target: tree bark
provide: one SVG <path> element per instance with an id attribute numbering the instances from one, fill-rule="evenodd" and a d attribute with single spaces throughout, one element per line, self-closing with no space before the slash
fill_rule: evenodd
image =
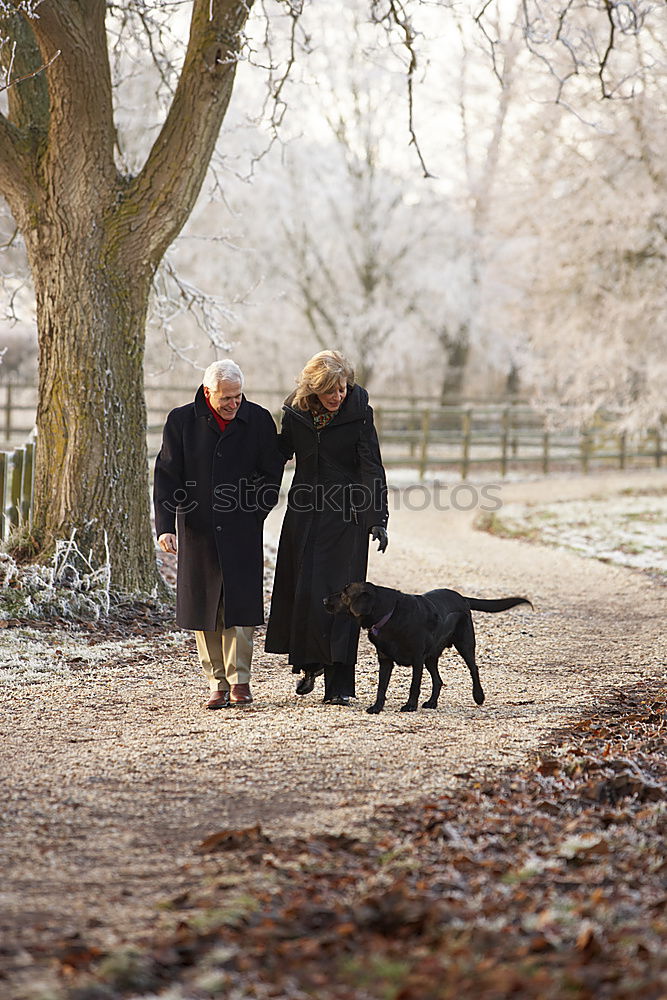
<path id="1" fill-rule="evenodd" d="M 4 16 L 3 26 L 21 46 L 21 72 L 42 71 L 15 87 L 7 117 L 0 115 L 0 192 L 6 197 L 26 244 L 36 294 L 39 350 L 39 389 L 33 533 L 43 556 L 49 556 L 58 540 L 76 534 L 80 548 L 100 563 L 109 552 L 113 587 L 124 591 L 150 593 L 160 586 L 150 520 L 143 369 L 146 313 L 153 275 L 162 256 L 187 219 L 199 193 L 231 95 L 240 34 L 251 8 L 249 0 L 194 0 L 188 49 L 172 106 L 142 171 L 134 178 L 121 177 L 114 163 L 115 133 L 105 20 L 106 0 L 50 0 L 39 7 L 39 18 Z"/>
<path id="2" fill-rule="evenodd" d="M 33 238 L 28 247 L 35 283 L 39 337 L 39 381 L 33 533 L 43 553 L 50 553 L 58 539 L 68 538 L 74 529 L 79 546 L 86 553 L 92 549 L 95 562 L 102 563 L 108 546 L 114 587 L 127 591 L 153 592 L 158 585 L 150 520 L 146 425 L 143 380 L 144 330 L 150 280 L 131 275 L 116 262 L 105 259 L 103 242 L 95 233 L 61 234 L 54 238 L 52 226 L 48 247 Z M 66 243 L 68 252 L 53 256 L 51 247 Z"/>

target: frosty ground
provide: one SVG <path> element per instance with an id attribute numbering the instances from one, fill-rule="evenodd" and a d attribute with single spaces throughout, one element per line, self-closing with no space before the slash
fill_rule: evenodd
<path id="1" fill-rule="evenodd" d="M 297 700 L 292 676 L 280 658 L 265 655 L 258 637 L 253 685 L 256 701 L 252 709 L 208 713 L 191 637 L 174 629 L 172 621 L 119 614 L 107 627 L 14 623 L 3 629 L 0 679 L 5 735 L 0 772 L 4 797 L 0 934 L 7 998 L 33 997 L 52 973 L 49 958 L 66 939 L 105 949 L 154 929 L 164 901 L 197 881 L 206 867 L 195 848 L 209 834 L 259 823 L 272 836 L 318 832 L 362 832 L 377 807 L 437 795 L 523 761 L 557 729 L 593 709 L 610 691 L 644 678 L 664 678 L 664 538 L 661 525 L 667 487 L 665 472 L 649 471 L 504 483 L 478 483 L 448 506 L 447 492 L 423 489 L 393 493 L 389 550 L 370 557 L 369 580 L 416 593 L 443 585 L 480 598 L 525 593 L 536 607 L 494 616 L 476 615 L 479 665 L 487 699 L 481 709 L 473 704 L 467 670 L 458 658 L 447 654 L 441 663 L 444 685 L 439 711 L 400 715 L 408 684 L 407 672 L 396 669 L 385 713 L 373 718 L 364 712 L 373 699 L 376 677 L 374 653 L 363 639 L 358 676 L 358 703 L 349 709 L 320 705 L 321 691 Z M 483 487 L 493 485 L 504 506 L 497 511 L 480 510 Z M 642 541 L 627 542 L 631 525 L 642 524 Z M 584 555 L 562 546 L 579 544 L 588 531 Z M 640 568 L 625 565 L 642 547 Z M 479 520 L 508 537 L 474 528 Z M 279 512 L 268 525 L 274 540 L 279 524 Z M 546 545 L 538 540 L 546 524 Z"/>

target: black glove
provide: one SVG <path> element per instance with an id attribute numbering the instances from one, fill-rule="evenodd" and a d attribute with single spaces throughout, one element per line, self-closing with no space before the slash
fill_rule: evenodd
<path id="1" fill-rule="evenodd" d="M 371 540 L 378 540 L 378 551 L 383 553 L 386 549 L 388 545 L 388 535 L 386 529 L 379 525 L 377 525 L 370 528 Z"/>

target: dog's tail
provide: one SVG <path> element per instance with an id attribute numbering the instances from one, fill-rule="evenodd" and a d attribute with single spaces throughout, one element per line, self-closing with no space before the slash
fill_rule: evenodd
<path id="1" fill-rule="evenodd" d="M 466 597 L 465 599 L 468 603 L 471 610 L 475 610 L 492 613 L 500 612 L 521 604 L 527 604 L 533 609 L 531 601 L 523 597 L 510 597 L 492 600 L 488 600 Z"/>

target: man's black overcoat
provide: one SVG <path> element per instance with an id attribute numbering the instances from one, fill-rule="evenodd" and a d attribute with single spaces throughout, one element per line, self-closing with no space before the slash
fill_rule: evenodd
<path id="1" fill-rule="evenodd" d="M 351 387 L 336 416 L 321 430 L 317 432 L 311 414 L 291 407 L 292 395 L 284 404 L 280 444 L 286 458 L 296 455 L 296 467 L 281 532 L 266 643 L 267 652 L 288 653 L 291 664 L 322 663 L 355 663 L 359 631 L 348 615 L 329 615 L 323 607 L 323 598 L 342 589 L 348 583 L 366 579 L 370 527 L 377 525 L 386 526 L 388 518 L 385 475 L 367 391 L 358 385 Z"/>
<path id="2" fill-rule="evenodd" d="M 154 483 L 156 534 L 178 533 L 177 611 L 176 622 L 182 628 L 213 632 L 220 598 L 224 590 L 225 627 L 260 625 L 263 621 L 263 519 L 277 501 L 284 460 L 278 447 L 276 425 L 268 410 L 244 398 L 234 419 L 222 433 L 200 387 L 193 402 L 170 411 L 165 425 L 161 450 L 156 461 Z"/>

